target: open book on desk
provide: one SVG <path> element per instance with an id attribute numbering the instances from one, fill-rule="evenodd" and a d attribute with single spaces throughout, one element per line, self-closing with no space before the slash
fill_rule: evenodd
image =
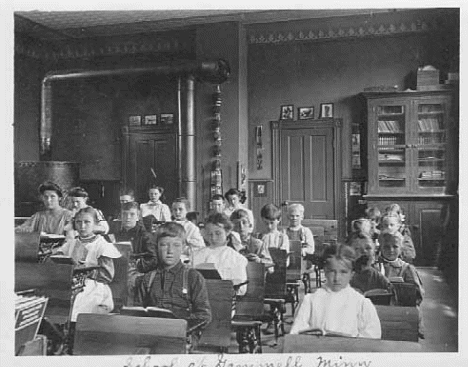
<path id="1" fill-rule="evenodd" d="M 132 306 L 134 307 L 127 306 L 123 306 L 120 311 L 120 314 L 129 316 L 146 317 L 169 318 L 176 318 L 176 317 L 171 310 L 166 309 L 153 306 L 146 307 Z"/>
<path id="2" fill-rule="evenodd" d="M 74 265 L 75 263 L 74 261 L 71 257 L 63 255 L 58 254 L 56 255 L 52 255 L 48 258 L 51 260 L 55 263 L 59 264 L 63 264 Z"/>
<path id="3" fill-rule="evenodd" d="M 395 277 L 390 277 L 388 278 L 391 283 L 404 283 L 404 279 L 400 276 L 393 276 Z"/>

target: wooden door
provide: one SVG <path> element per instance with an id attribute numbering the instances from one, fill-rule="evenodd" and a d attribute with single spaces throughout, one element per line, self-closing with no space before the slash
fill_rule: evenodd
<path id="1" fill-rule="evenodd" d="M 338 213 L 339 190 L 338 190 L 340 170 L 339 163 L 339 155 L 336 151 L 335 146 L 339 128 L 339 120 L 317 121 L 314 125 L 301 123 L 289 123 L 281 122 L 278 136 L 279 150 L 276 160 L 273 164 L 279 167 L 276 181 L 279 188 L 279 202 L 284 204 L 294 202 L 303 204 L 305 209 L 305 218 L 326 219 L 337 219 Z"/>
<path id="2" fill-rule="evenodd" d="M 175 133 L 146 133 L 142 132 L 134 133 L 130 132 L 128 135 L 126 152 L 124 152 L 124 185 L 135 190 L 136 200 L 141 203 L 148 201 L 148 188 L 151 184 L 155 183 L 165 189 L 163 202 L 170 204 L 178 195 L 178 181 L 177 160 L 176 137 Z M 152 168 L 156 174 L 156 179 L 152 174 Z"/>

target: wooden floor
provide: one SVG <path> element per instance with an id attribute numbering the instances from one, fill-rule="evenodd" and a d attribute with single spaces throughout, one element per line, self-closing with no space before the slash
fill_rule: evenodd
<path id="1" fill-rule="evenodd" d="M 422 267 L 424 268 L 418 268 L 426 293 L 422 305 L 425 324 L 425 338 L 419 341 L 422 347 L 422 352 L 458 352 L 458 298 L 448 285 L 440 271 L 435 268 Z M 274 345 L 274 336 L 262 333 L 262 345 L 263 353 L 279 353 L 279 347 Z M 290 306 L 288 305 L 286 316 L 286 334 L 290 330 L 293 319 Z M 234 354 L 238 353 L 238 346 L 233 332 L 231 338 L 231 343 L 228 352 Z M 300 294 L 302 300 L 304 292 L 301 287 Z"/>

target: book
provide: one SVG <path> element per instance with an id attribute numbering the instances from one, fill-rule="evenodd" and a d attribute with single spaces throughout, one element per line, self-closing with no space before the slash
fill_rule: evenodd
<path id="1" fill-rule="evenodd" d="M 166 309 L 153 306 L 146 307 L 132 306 L 134 307 L 127 306 L 123 306 L 120 311 L 121 316 L 122 315 L 130 316 L 145 317 L 170 318 L 176 318 L 176 317 L 171 310 Z"/>
<path id="2" fill-rule="evenodd" d="M 25 296 L 17 294 L 15 300 L 15 350 L 17 355 L 21 348 L 21 347 L 27 342 L 35 339 L 47 305 L 48 298 L 35 296 Z"/>
<path id="3" fill-rule="evenodd" d="M 55 263 L 60 264 L 67 264 L 71 265 L 75 264 L 74 260 L 71 257 L 63 255 L 55 254 L 57 255 L 53 255 L 49 256 L 50 260 L 51 260 Z"/>
<path id="4" fill-rule="evenodd" d="M 395 277 L 390 277 L 388 278 L 391 283 L 403 283 L 404 281 L 402 277 L 397 276 Z"/>
<path id="5" fill-rule="evenodd" d="M 211 279 L 218 280 L 222 279 L 221 276 L 213 263 L 202 263 L 204 264 L 199 264 L 195 269 L 200 272 L 205 279 Z"/>

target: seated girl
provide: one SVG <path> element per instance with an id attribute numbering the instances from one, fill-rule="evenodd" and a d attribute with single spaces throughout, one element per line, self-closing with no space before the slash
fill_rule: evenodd
<path id="1" fill-rule="evenodd" d="M 233 229 L 233 225 L 226 215 L 220 213 L 216 213 L 209 216 L 205 223 L 204 236 L 209 246 L 194 251 L 193 256 L 193 267 L 196 268 L 201 264 L 214 264 L 222 279 L 232 281 L 234 286 L 243 283 L 247 280 L 247 273 L 246 269 L 248 261 L 245 257 L 232 248 L 227 246 L 228 240 L 228 236 Z M 246 286 L 244 285 L 239 288 L 237 295 L 244 295 L 246 291 Z"/>
<path id="2" fill-rule="evenodd" d="M 19 226 L 15 228 L 15 232 L 39 232 L 47 234 L 64 235 L 66 225 L 72 220 L 72 213 L 61 206 L 62 192 L 61 188 L 53 182 L 45 182 L 39 186 L 38 190 L 40 194 L 44 206 L 44 210 L 39 211 Z"/>
<path id="3" fill-rule="evenodd" d="M 110 313 L 114 307 L 114 302 L 112 298 L 112 293 L 109 284 L 114 277 L 114 264 L 113 259 L 121 257 L 121 254 L 114 245 L 108 242 L 100 235 L 94 234 L 95 226 L 100 222 L 95 210 L 91 207 L 87 207 L 78 211 L 75 217 L 74 227 L 78 234 L 77 239 L 67 240 L 59 250 L 57 254 L 61 254 L 71 257 L 77 265 L 84 267 L 99 267 L 93 270 L 87 278 L 82 292 L 78 293 L 73 304 L 73 308 L 70 321 L 75 322 L 79 313 Z"/>
<path id="4" fill-rule="evenodd" d="M 366 235 L 361 238 L 357 238 L 348 243 L 355 251 L 357 256 L 355 267 L 355 272 L 350 282 L 350 286 L 363 293 L 373 289 L 383 289 L 391 291 L 391 285 L 389 280 L 373 266 L 375 262 L 375 245 L 371 237 Z"/>
<path id="5" fill-rule="evenodd" d="M 338 334 L 342 336 L 372 338 L 377 339 L 381 338 L 381 326 L 377 312 L 371 301 L 352 288 L 349 284 L 352 277 L 355 258 L 355 252 L 350 246 L 339 244 L 334 244 L 325 250 L 324 254 L 325 264 L 324 268 L 326 280 L 324 287 L 320 288 L 314 293 L 306 294 L 300 306 L 291 329 L 291 334 L 298 334 L 308 330 L 319 329 L 324 335 L 331 334 Z"/>

